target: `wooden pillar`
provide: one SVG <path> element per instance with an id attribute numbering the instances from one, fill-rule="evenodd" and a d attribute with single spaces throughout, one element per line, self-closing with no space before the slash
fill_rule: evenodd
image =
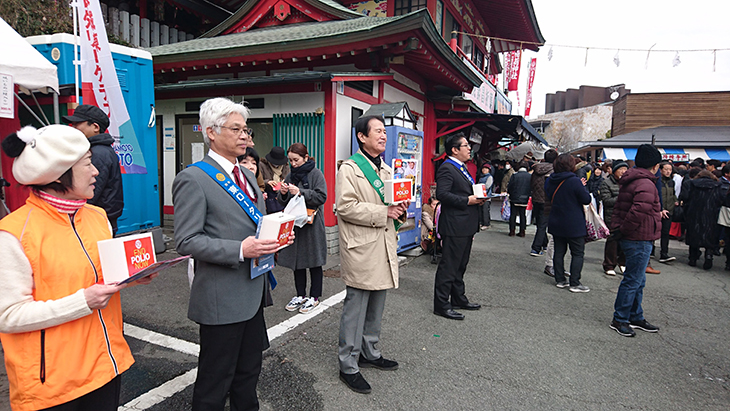
<path id="1" fill-rule="evenodd" d="M 335 187 L 337 162 L 336 149 L 337 144 L 336 115 L 336 82 L 328 81 L 330 82 L 323 82 L 325 119 L 324 128 L 324 175 L 327 182 L 327 200 L 324 206 L 325 225 L 329 227 L 334 226 L 338 223 L 333 210 L 335 202 Z"/>

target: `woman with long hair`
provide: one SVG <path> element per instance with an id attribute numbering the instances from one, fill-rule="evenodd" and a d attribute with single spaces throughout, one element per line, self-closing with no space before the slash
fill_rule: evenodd
<path id="1" fill-rule="evenodd" d="M 290 172 L 285 179 L 279 192 L 278 199 L 281 204 L 286 205 L 294 196 L 299 195 L 303 196 L 309 213 L 311 212 L 311 221 L 300 228 L 295 227 L 296 238 L 293 244 L 283 249 L 279 253 L 278 263 L 282 266 L 290 268 L 294 271 L 296 294 L 286 306 L 286 310 L 293 311 L 298 310 L 302 313 L 309 313 L 319 305 L 319 299 L 322 294 L 323 271 L 322 266 L 326 263 L 327 253 L 326 238 L 323 213 L 323 206 L 327 198 L 327 186 L 323 173 L 316 168 L 314 159 L 309 156 L 306 146 L 300 143 L 294 143 L 287 149 L 287 156 L 291 165 Z M 306 272 L 309 268 L 311 280 L 310 291 L 308 297 L 306 291 L 307 279 Z"/>

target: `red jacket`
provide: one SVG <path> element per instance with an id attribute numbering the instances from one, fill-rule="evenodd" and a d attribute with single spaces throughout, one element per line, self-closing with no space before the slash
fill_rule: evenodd
<path id="1" fill-rule="evenodd" d="M 661 207 L 656 183 L 657 177 L 648 170 L 641 168 L 632 168 L 627 171 L 619 181 L 619 193 L 615 204 L 611 221 L 611 229 L 619 228 L 623 239 L 638 241 L 651 241 L 661 238 Z"/>

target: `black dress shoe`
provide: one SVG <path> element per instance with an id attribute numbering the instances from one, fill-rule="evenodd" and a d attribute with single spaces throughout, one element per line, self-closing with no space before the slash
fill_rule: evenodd
<path id="1" fill-rule="evenodd" d="M 361 354 L 358 361 L 358 365 L 362 368 L 366 368 L 370 367 L 388 371 L 394 370 L 398 369 L 399 365 L 396 361 L 385 359 L 381 356 L 381 357 L 375 360 L 368 360 Z"/>
<path id="2" fill-rule="evenodd" d="M 362 376 L 360 372 L 353 374 L 346 374 L 340 371 L 340 379 L 352 390 L 358 393 L 367 394 L 371 393 L 371 386 L 367 382 Z"/>
<path id="3" fill-rule="evenodd" d="M 481 305 L 476 303 L 472 303 L 470 302 L 463 306 L 454 306 L 455 309 L 460 309 L 473 311 L 478 310 L 481 308 Z"/>
<path id="4" fill-rule="evenodd" d="M 448 319 L 458 320 L 462 320 L 464 319 L 464 315 L 451 309 L 447 309 L 449 310 L 443 311 L 434 310 L 434 314 L 439 315 Z"/>

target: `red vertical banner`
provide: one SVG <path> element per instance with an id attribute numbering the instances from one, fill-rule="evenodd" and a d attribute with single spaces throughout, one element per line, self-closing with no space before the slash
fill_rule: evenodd
<path id="1" fill-rule="evenodd" d="M 516 91 L 518 88 L 521 60 L 521 50 L 514 50 L 516 51 L 508 52 L 505 56 L 505 65 L 506 71 L 505 71 L 507 86 L 507 91 Z"/>
<path id="2" fill-rule="evenodd" d="M 535 73 L 536 67 L 536 58 L 532 58 L 530 63 L 528 80 L 527 91 L 525 106 L 525 117 L 529 116 L 531 108 L 532 98 L 532 91 Z"/>

